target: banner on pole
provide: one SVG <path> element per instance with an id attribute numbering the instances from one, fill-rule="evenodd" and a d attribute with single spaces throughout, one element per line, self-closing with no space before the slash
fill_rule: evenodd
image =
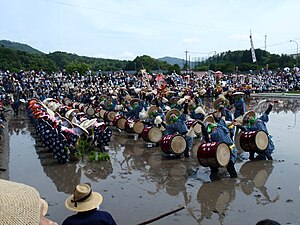
<path id="1" fill-rule="evenodd" d="M 250 37 L 251 51 L 253 63 L 257 61 L 256 59 L 255 50 L 253 44 L 252 36 L 252 32 L 250 30 Z"/>

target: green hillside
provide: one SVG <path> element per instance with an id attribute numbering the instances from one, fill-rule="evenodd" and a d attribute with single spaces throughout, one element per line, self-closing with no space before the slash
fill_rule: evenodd
<path id="1" fill-rule="evenodd" d="M 22 51 L 29 53 L 36 54 L 44 54 L 44 53 L 26 44 L 19 43 L 15 42 L 13 42 L 6 40 L 0 40 L 0 46 L 11 49 Z"/>

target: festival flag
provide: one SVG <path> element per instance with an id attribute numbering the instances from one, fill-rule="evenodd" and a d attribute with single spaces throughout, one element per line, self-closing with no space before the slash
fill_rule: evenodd
<path id="1" fill-rule="evenodd" d="M 251 51 L 253 63 L 257 61 L 256 59 L 255 50 L 253 45 L 252 34 L 251 29 L 250 31 L 250 37 Z"/>

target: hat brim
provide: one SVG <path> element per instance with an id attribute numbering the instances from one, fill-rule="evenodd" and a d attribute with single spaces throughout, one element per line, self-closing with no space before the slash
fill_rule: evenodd
<path id="1" fill-rule="evenodd" d="M 234 92 L 233 95 L 245 95 L 245 93 L 243 92 Z"/>
<path id="2" fill-rule="evenodd" d="M 73 126 L 76 127 L 80 128 L 82 130 L 87 134 L 89 135 L 89 134 L 88 130 L 85 129 L 87 128 L 85 128 L 80 125 L 76 123 L 72 123 Z"/>
<path id="3" fill-rule="evenodd" d="M 170 116 L 173 114 L 177 115 L 175 116 L 180 116 L 181 113 L 180 112 L 178 109 L 172 109 L 168 111 L 166 115 L 166 123 L 169 124 L 170 124 Z"/>
<path id="4" fill-rule="evenodd" d="M 244 114 L 242 118 L 243 123 L 245 123 L 245 119 L 249 116 L 256 117 L 256 115 L 255 111 L 251 110 L 253 111 L 249 111 Z"/>
<path id="5" fill-rule="evenodd" d="M 209 115 L 205 117 L 203 121 L 204 125 L 205 123 L 210 124 L 214 124 L 215 122 L 215 121 L 212 115 Z"/>
<path id="6" fill-rule="evenodd" d="M 223 102 L 223 105 L 226 99 L 222 98 L 217 98 L 213 103 L 214 110 L 215 108 L 217 111 L 218 108 L 216 107 L 220 104 L 219 103 Z"/>
<path id="7" fill-rule="evenodd" d="M 93 118 L 95 119 L 87 120 L 85 121 L 80 124 L 80 125 L 86 129 L 87 129 L 93 125 L 97 122 L 97 118 Z"/>
<path id="8" fill-rule="evenodd" d="M 42 207 L 43 208 L 42 213 L 43 216 L 47 216 L 46 215 L 48 211 L 48 204 L 44 199 L 40 198 L 40 204 Z"/>
<path id="9" fill-rule="evenodd" d="M 92 192 L 90 197 L 84 201 L 80 202 L 77 202 L 77 206 L 76 208 L 73 202 L 72 203 L 73 197 L 73 195 L 70 196 L 66 199 L 65 204 L 66 208 L 72 211 L 77 212 L 83 212 L 91 210 L 97 208 L 103 202 L 103 198 L 102 195 L 96 192 Z"/>
<path id="10" fill-rule="evenodd" d="M 134 100 L 133 98 L 130 102 L 130 106 L 133 107 L 135 102 L 140 102 L 141 100 L 136 98 Z"/>

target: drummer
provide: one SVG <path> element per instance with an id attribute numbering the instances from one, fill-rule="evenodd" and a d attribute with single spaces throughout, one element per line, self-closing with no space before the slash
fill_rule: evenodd
<path id="1" fill-rule="evenodd" d="M 188 158 L 190 155 L 190 150 L 192 149 L 193 141 L 193 137 L 192 135 L 188 135 L 188 131 L 189 131 L 187 126 L 186 123 L 188 111 L 188 101 L 187 99 L 184 105 L 184 112 L 179 115 L 175 113 L 171 114 L 169 118 L 170 124 L 166 124 L 163 122 L 162 124 L 166 129 L 165 133 L 168 134 L 173 134 L 178 133 L 184 136 L 187 143 L 186 149 L 185 150 L 183 154 L 185 158 Z M 194 126 L 197 124 L 195 123 L 193 126 Z"/>
<path id="2" fill-rule="evenodd" d="M 263 131 L 267 133 L 268 135 L 269 144 L 266 150 L 258 152 L 259 151 L 250 151 L 249 154 L 249 158 L 250 160 L 254 160 L 254 156 L 256 152 L 259 155 L 255 158 L 258 159 L 264 159 L 273 160 L 272 156 L 271 155 L 275 149 L 274 144 L 269 134 L 267 129 L 266 124 L 269 120 L 269 113 L 271 112 L 273 105 L 271 104 L 270 103 L 266 111 L 258 118 L 257 119 L 256 114 L 254 111 L 250 111 L 245 114 L 243 118 L 243 122 L 244 126 L 242 126 L 236 125 L 243 131 Z"/>
<path id="3" fill-rule="evenodd" d="M 218 98 L 213 102 L 213 106 L 216 111 L 212 114 L 214 118 L 215 121 L 218 122 L 220 121 L 222 115 L 226 116 L 225 117 L 225 121 L 231 121 L 233 120 L 233 116 L 230 110 L 227 108 L 229 104 L 229 101 L 222 95 L 220 95 L 219 98 Z M 233 139 L 234 133 L 234 126 L 232 125 L 233 126 L 228 126 L 230 132 L 230 136 L 232 140 Z M 231 122 L 230 124 L 232 124 Z"/>
<path id="4" fill-rule="evenodd" d="M 234 118 L 238 118 L 239 116 L 243 116 L 246 111 L 246 104 L 243 98 L 244 93 L 242 92 L 235 92 L 234 94 L 233 92 L 234 100 L 234 104 L 233 104 L 235 108 L 234 117 Z"/>
<path id="5" fill-rule="evenodd" d="M 225 120 L 225 116 L 223 113 L 218 123 L 210 123 L 207 125 L 207 129 L 202 129 L 203 137 L 204 135 L 204 140 L 207 142 L 225 142 L 230 148 L 230 159 L 228 164 L 226 168 L 231 178 L 237 178 L 237 173 L 234 166 L 235 162 L 237 158 L 237 151 L 233 142 L 230 136 L 230 133 L 228 128 L 226 125 Z M 217 176 L 219 169 L 216 167 L 210 167 L 211 171 L 211 178 L 212 180 Z"/>

